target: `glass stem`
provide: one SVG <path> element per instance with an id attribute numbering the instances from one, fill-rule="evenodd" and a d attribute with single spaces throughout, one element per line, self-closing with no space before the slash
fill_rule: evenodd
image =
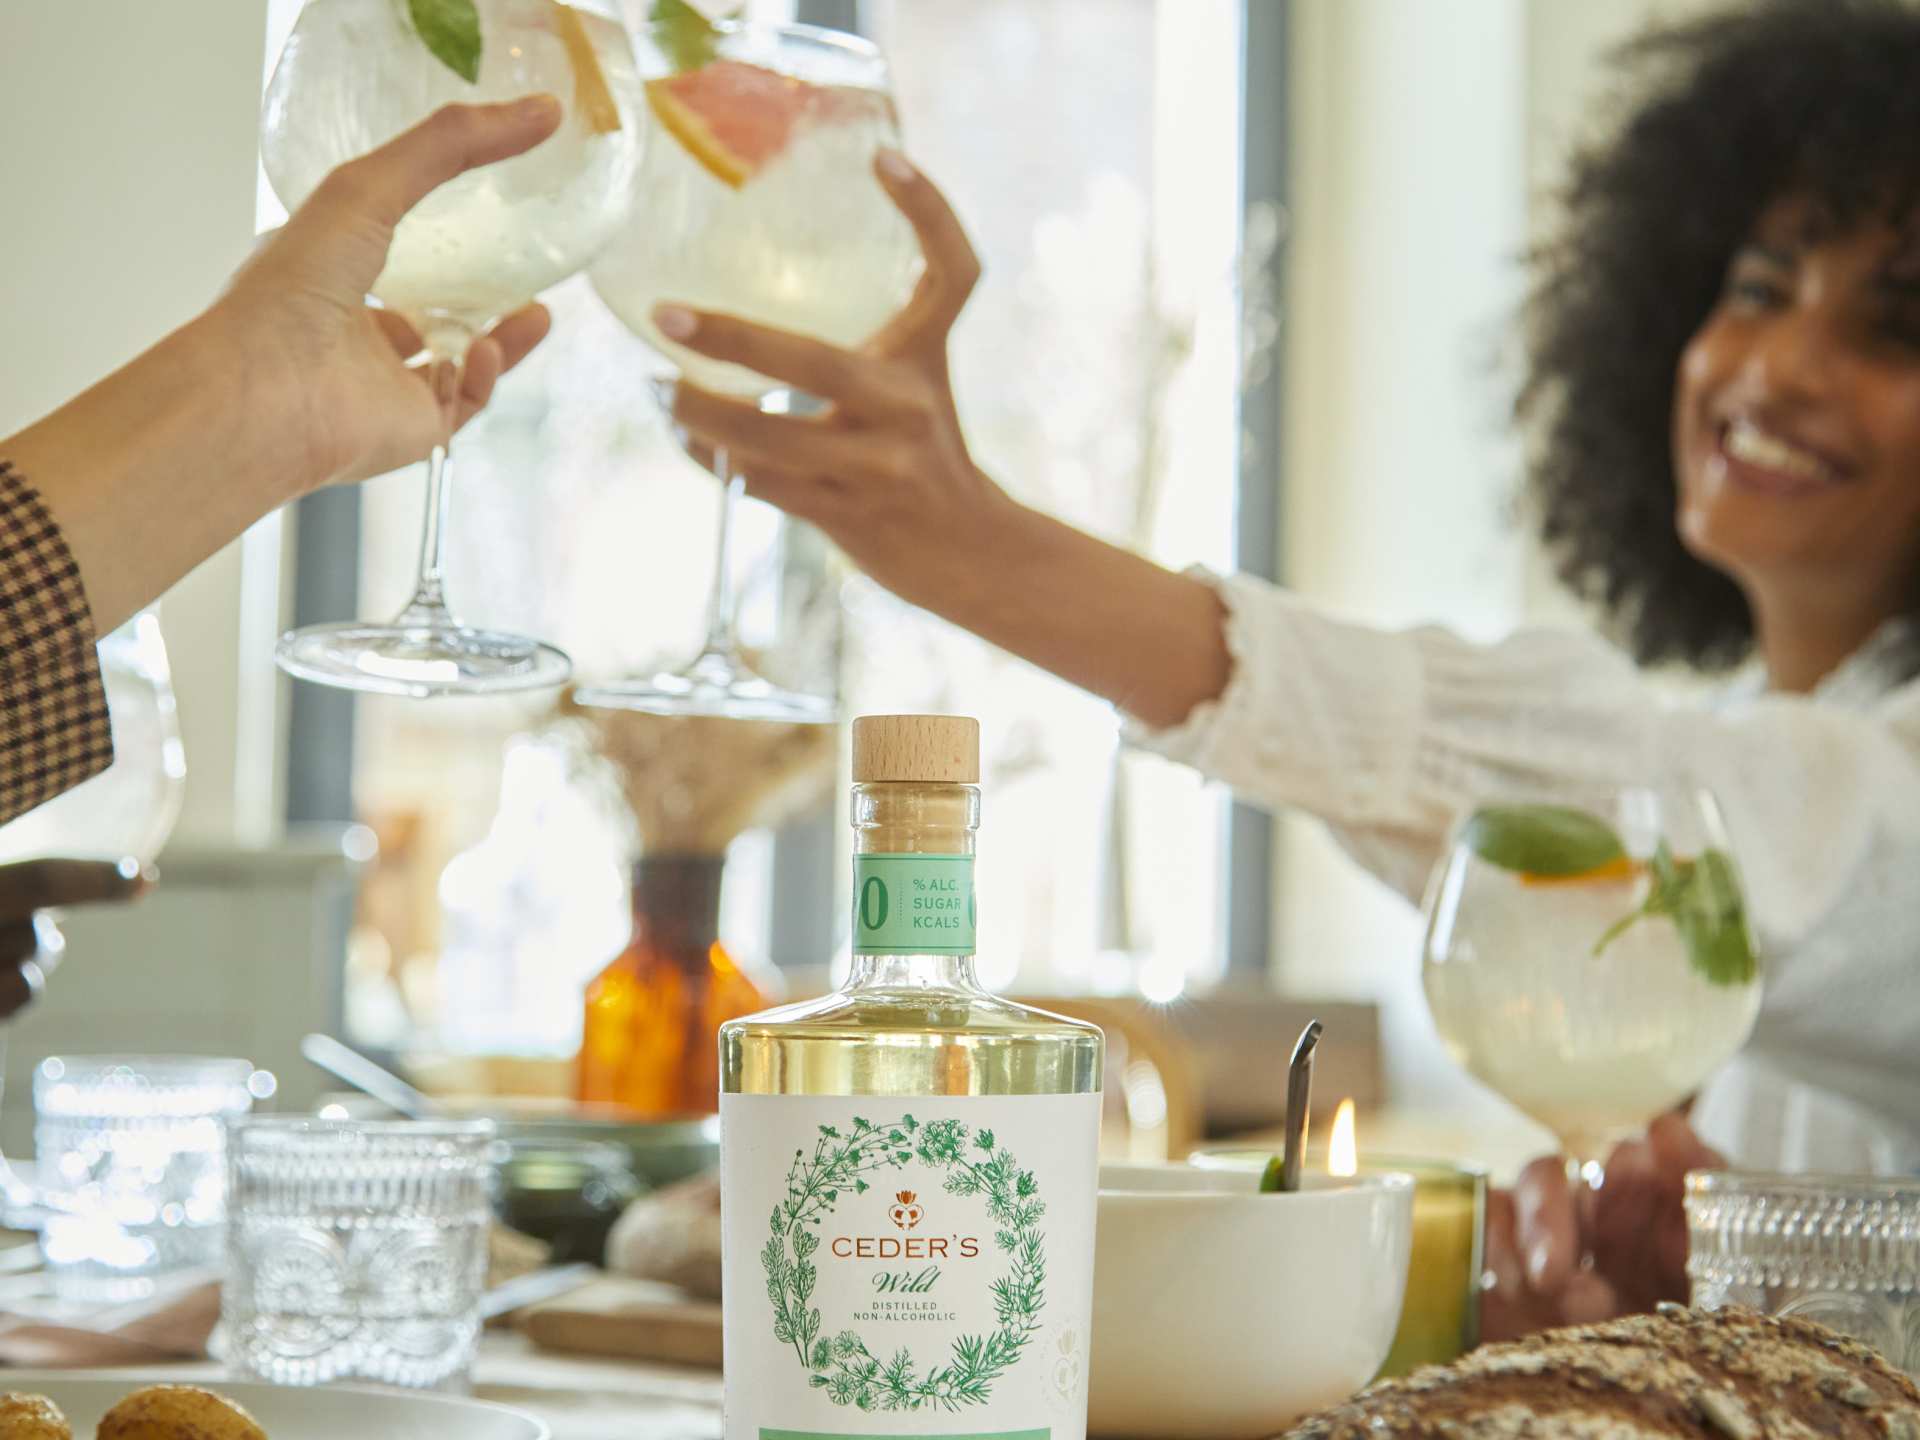
<path id="1" fill-rule="evenodd" d="M 1582 1144 L 1577 1148 L 1570 1148 L 1563 1157 L 1569 1190 L 1577 1206 L 1590 1205 L 1594 1195 L 1604 1183 L 1605 1174 L 1602 1161 L 1596 1158 L 1584 1158 L 1603 1155 L 1606 1151 L 1599 1145 Z"/>
<path id="2" fill-rule="evenodd" d="M 744 477 L 732 473 L 727 453 L 723 447 L 714 451 L 711 468 L 722 487 L 714 572 L 707 610 L 707 626 L 702 655 L 731 656 L 735 646 L 736 594 L 732 576 L 732 549 L 733 521 L 739 498 L 744 494 Z"/>
<path id="3" fill-rule="evenodd" d="M 450 626 L 455 623 L 445 597 L 446 539 L 450 513 L 451 443 L 457 420 L 466 353 L 474 332 L 454 322 L 440 321 L 428 331 L 428 381 L 442 422 L 441 437 L 429 454 L 426 503 L 415 590 L 398 623 Z"/>

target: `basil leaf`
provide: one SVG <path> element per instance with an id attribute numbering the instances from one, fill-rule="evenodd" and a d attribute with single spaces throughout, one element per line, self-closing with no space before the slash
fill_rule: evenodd
<path id="1" fill-rule="evenodd" d="M 1687 881 L 1673 899 L 1670 913 L 1696 971 L 1712 985 L 1732 986 L 1753 983 L 1759 968 L 1745 917 L 1738 882 L 1730 859 L 1723 851 L 1707 850 L 1694 862 L 1686 863 Z"/>
<path id="2" fill-rule="evenodd" d="M 1722 851 L 1707 850 L 1696 860 L 1677 860 L 1662 840 L 1648 866 L 1654 884 L 1641 909 L 1612 926 L 1593 947 L 1595 956 L 1643 917 L 1665 917 L 1672 921 L 1687 951 L 1690 965 L 1711 984 L 1728 986 L 1752 983 L 1759 971 L 1744 913 L 1738 881 L 1730 858 Z"/>
<path id="3" fill-rule="evenodd" d="M 1565 877 L 1591 871 L 1623 857 L 1625 851 L 1618 837 L 1606 823 L 1591 814 L 1568 806 L 1537 805 L 1486 806 L 1472 814 L 1461 831 L 1461 840 L 1484 861 L 1504 869 L 1542 877 Z"/>
<path id="4" fill-rule="evenodd" d="M 1258 1188 L 1259 1193 L 1280 1193 L 1282 1189 L 1283 1163 L 1281 1156 L 1272 1156 L 1263 1171 Z"/>
<path id="5" fill-rule="evenodd" d="M 474 0 L 407 0 L 408 13 L 416 31 L 427 48 L 451 70 L 470 83 L 477 83 L 482 49 L 480 21 Z"/>
<path id="6" fill-rule="evenodd" d="M 703 13 L 685 0 L 653 0 L 651 15 L 653 37 L 676 73 L 699 69 L 717 58 L 720 32 Z"/>

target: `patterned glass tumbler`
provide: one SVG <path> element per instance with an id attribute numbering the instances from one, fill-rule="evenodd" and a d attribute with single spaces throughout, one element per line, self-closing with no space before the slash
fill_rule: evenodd
<path id="1" fill-rule="evenodd" d="M 420 1388 L 459 1388 L 468 1375 L 481 1325 L 480 1307 L 486 1279 L 495 1140 L 492 1122 L 365 1122 L 263 1117 L 234 1124 L 229 1144 L 230 1188 L 229 1275 L 222 1299 L 226 1357 L 234 1374 L 286 1385 L 311 1385 L 353 1379 Z"/>
<path id="2" fill-rule="evenodd" d="M 1688 1263 L 1695 1306 L 1711 1310 L 1732 1304 L 1818 1322 L 1874 1346 L 1894 1365 L 1920 1378 L 1920 1180 L 1887 1180 L 1860 1176 L 1778 1175 L 1732 1172 L 1697 1172 L 1687 1177 Z"/>

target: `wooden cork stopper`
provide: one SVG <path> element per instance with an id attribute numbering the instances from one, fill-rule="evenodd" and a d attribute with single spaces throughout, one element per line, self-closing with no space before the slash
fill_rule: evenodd
<path id="1" fill-rule="evenodd" d="M 979 780 L 979 724 L 971 717 L 936 715 L 889 715 L 858 717 L 853 723 L 852 778 L 855 784 L 885 782 L 977 784 Z"/>

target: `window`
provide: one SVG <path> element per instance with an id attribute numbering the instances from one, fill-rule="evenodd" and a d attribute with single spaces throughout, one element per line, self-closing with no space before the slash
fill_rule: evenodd
<path id="1" fill-rule="evenodd" d="M 955 338 L 956 387 L 977 457 L 1020 498 L 1171 563 L 1234 567 L 1240 496 L 1241 0 L 972 0 L 966 5 L 805 5 L 802 14 L 857 20 L 890 54 L 909 151 L 955 200 L 985 261 L 986 277 Z M 981 970 L 996 986 L 1174 994 L 1220 974 L 1226 954 L 1227 801 L 1187 771 L 1120 750 L 1109 709 L 851 576 L 765 507 L 750 506 L 738 555 L 746 641 L 779 644 L 794 570 L 827 576 L 839 597 L 846 710 L 949 708 L 979 714 L 987 734 Z M 579 986 L 615 949 L 624 924 L 621 826 L 564 777 L 558 753 L 539 739 L 551 701 L 424 703 L 315 694 L 302 687 L 294 705 L 294 771 L 350 760 L 352 809 L 381 833 L 385 855 L 368 883 L 350 965 L 350 1023 L 367 1042 L 561 1053 L 576 1043 Z M 697 640 L 717 498 L 712 482 L 679 451 L 645 391 L 645 352 L 577 278 L 550 294 L 556 332 L 457 443 L 450 584 L 464 617 L 535 632 L 560 642 L 588 675 L 689 652 Z M 403 601 L 418 539 L 422 485 L 417 470 L 368 485 L 356 508 L 302 513 L 299 620 L 390 612 Z M 806 936 L 768 933 L 773 893 L 784 874 L 826 875 L 819 849 L 842 843 L 836 816 L 781 838 L 751 833 L 729 855 L 728 942 L 749 956 L 827 959 L 843 907 L 819 892 Z M 463 950 L 442 902 L 517 935 L 511 945 Z M 490 830 L 504 801 L 510 808 L 546 795 L 538 845 Z M 274 44 L 298 8 L 279 0 Z M 555 911 L 555 873 L 573 887 Z M 450 940 L 466 969 L 442 965 Z"/>

